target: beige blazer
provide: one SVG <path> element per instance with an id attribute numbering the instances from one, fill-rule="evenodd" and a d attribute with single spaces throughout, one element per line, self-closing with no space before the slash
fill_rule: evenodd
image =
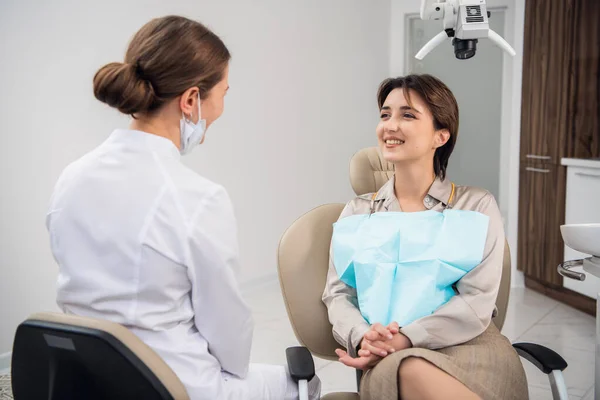
<path id="1" fill-rule="evenodd" d="M 459 344 L 469 341 L 484 332 L 490 323 L 495 309 L 495 303 L 500 284 L 503 264 L 505 238 L 501 215 L 493 195 L 485 190 L 473 187 L 453 185 L 448 179 L 442 181 L 437 177 L 424 200 L 424 206 L 428 209 L 442 211 L 450 200 L 453 209 L 478 211 L 490 217 L 489 226 L 483 260 L 480 264 L 464 276 L 456 285 L 457 295 L 430 315 L 401 328 L 401 332 L 411 340 L 414 347 L 437 349 Z M 354 289 L 341 282 L 337 273 L 330 252 L 330 262 L 326 284 L 322 299 L 328 309 L 329 319 L 333 326 L 333 333 L 336 340 L 349 351 L 351 355 L 356 356 L 356 349 L 369 326 L 359 311 L 356 293 Z M 339 219 L 352 215 L 373 212 L 402 211 L 394 192 L 394 176 L 378 192 L 357 197 L 348 203 L 340 215 Z"/>

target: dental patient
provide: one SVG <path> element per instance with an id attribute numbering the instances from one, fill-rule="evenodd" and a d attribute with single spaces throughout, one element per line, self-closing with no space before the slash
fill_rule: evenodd
<path id="1" fill-rule="evenodd" d="M 447 166 L 458 136 L 459 112 L 455 96 L 443 82 L 429 75 L 410 75 L 386 80 L 379 87 L 377 98 L 381 118 L 375 130 L 382 158 L 395 166 L 394 176 L 377 192 L 357 197 L 347 204 L 334 227 L 327 280 L 323 297 L 336 340 L 347 350 L 336 350 L 341 363 L 364 371 L 360 385 L 361 399 L 528 399 L 528 391 L 525 373 L 516 351 L 491 321 L 501 278 L 505 241 L 501 215 L 493 195 L 483 189 L 455 184 L 446 175 Z"/>

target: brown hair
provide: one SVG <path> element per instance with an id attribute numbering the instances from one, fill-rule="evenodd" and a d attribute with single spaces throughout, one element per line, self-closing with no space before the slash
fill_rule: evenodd
<path id="1" fill-rule="evenodd" d="M 133 37 L 126 53 L 124 63 L 109 63 L 98 70 L 93 79 L 93 90 L 96 98 L 123 113 L 131 115 L 142 113 L 150 113 L 158 109 L 169 100 L 180 95 L 191 87 L 199 87 L 201 99 L 205 99 L 209 91 L 222 79 L 227 64 L 231 56 L 228 50 L 220 38 L 202 24 L 180 16 L 167 16 L 152 20 L 143 26 Z"/>
<path id="2" fill-rule="evenodd" d="M 413 74 L 408 76 L 387 79 L 382 82 L 377 93 L 377 100 L 379 108 L 381 109 L 387 97 L 394 89 L 402 88 L 406 99 L 411 107 L 410 90 L 412 90 L 419 95 L 425 102 L 433 117 L 434 129 L 438 130 L 443 129 L 447 129 L 450 134 L 449 140 L 442 146 L 436 149 L 434 157 L 434 168 L 435 174 L 443 180 L 446 176 L 446 172 L 448 161 L 453 150 L 457 139 L 459 123 L 459 113 L 457 101 L 449 88 L 441 81 L 436 77 L 426 74 L 417 75 Z"/>

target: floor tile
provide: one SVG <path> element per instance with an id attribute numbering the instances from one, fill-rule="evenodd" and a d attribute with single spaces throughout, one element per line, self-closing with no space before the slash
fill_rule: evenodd
<path id="1" fill-rule="evenodd" d="M 594 318 L 561 304 L 540 321 L 518 338 L 518 342 L 531 342 L 546 346 L 561 355 L 567 362 L 569 367 L 563 372 L 569 395 L 584 397 L 594 381 L 594 372 L 595 340 L 594 335 L 595 329 Z M 549 388 L 548 377 L 527 361 L 523 360 L 529 384 L 538 387 Z"/>
<path id="2" fill-rule="evenodd" d="M 566 348 L 570 348 L 592 352 L 593 354 L 595 347 L 595 319 L 591 316 L 569 307 L 561 304 L 539 321 L 518 339 L 520 340 L 524 337 L 535 337 L 535 341 L 559 345 Z"/>
<path id="3" fill-rule="evenodd" d="M 11 389 L 10 384 L 10 376 L 6 374 L 2 375 L 1 373 L 0 375 L 0 400 L 12 400 L 13 398 Z"/>
<path id="4" fill-rule="evenodd" d="M 552 393 L 549 387 L 548 388 L 544 388 L 533 386 L 529 386 L 529 400 L 552 400 L 553 398 Z M 581 397 L 572 395 L 569 395 L 569 400 L 581 400 Z"/>
<path id="5" fill-rule="evenodd" d="M 524 288 L 513 288 L 510 294 L 506 317 L 502 332 L 507 337 L 512 341 L 516 339 L 524 333 L 560 304 L 552 299 L 531 290 Z"/>
<path id="6" fill-rule="evenodd" d="M 322 395 L 333 392 L 356 392 L 357 390 L 355 370 L 346 366 L 339 362 L 333 362 L 326 366 L 319 371 L 318 375 L 322 383 Z"/>
<path id="7" fill-rule="evenodd" d="M 594 400 L 594 387 L 592 386 L 588 391 L 584 397 L 582 397 L 582 400 Z"/>
<path id="8" fill-rule="evenodd" d="M 263 322 L 268 322 L 282 318 L 288 318 L 286 309 L 279 285 L 275 282 L 248 293 L 244 293 L 244 298 L 251 309 L 254 317 L 255 324 L 259 325 Z"/>
<path id="9" fill-rule="evenodd" d="M 290 323 L 286 316 L 278 319 L 272 319 L 268 321 L 256 323 L 255 327 L 251 355 L 251 362 L 283 365 L 287 365 L 287 361 L 285 352 L 288 347 L 299 346 L 299 343 L 294 334 Z M 313 357 L 315 365 L 315 369 L 319 370 L 332 361 Z"/>

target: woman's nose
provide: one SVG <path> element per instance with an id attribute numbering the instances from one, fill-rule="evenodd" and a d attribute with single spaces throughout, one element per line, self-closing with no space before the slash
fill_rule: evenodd
<path id="1" fill-rule="evenodd" d="M 384 126 L 384 130 L 388 132 L 397 132 L 399 129 L 399 125 L 398 121 L 394 120 L 395 119 L 391 119 L 387 121 L 386 122 Z"/>

